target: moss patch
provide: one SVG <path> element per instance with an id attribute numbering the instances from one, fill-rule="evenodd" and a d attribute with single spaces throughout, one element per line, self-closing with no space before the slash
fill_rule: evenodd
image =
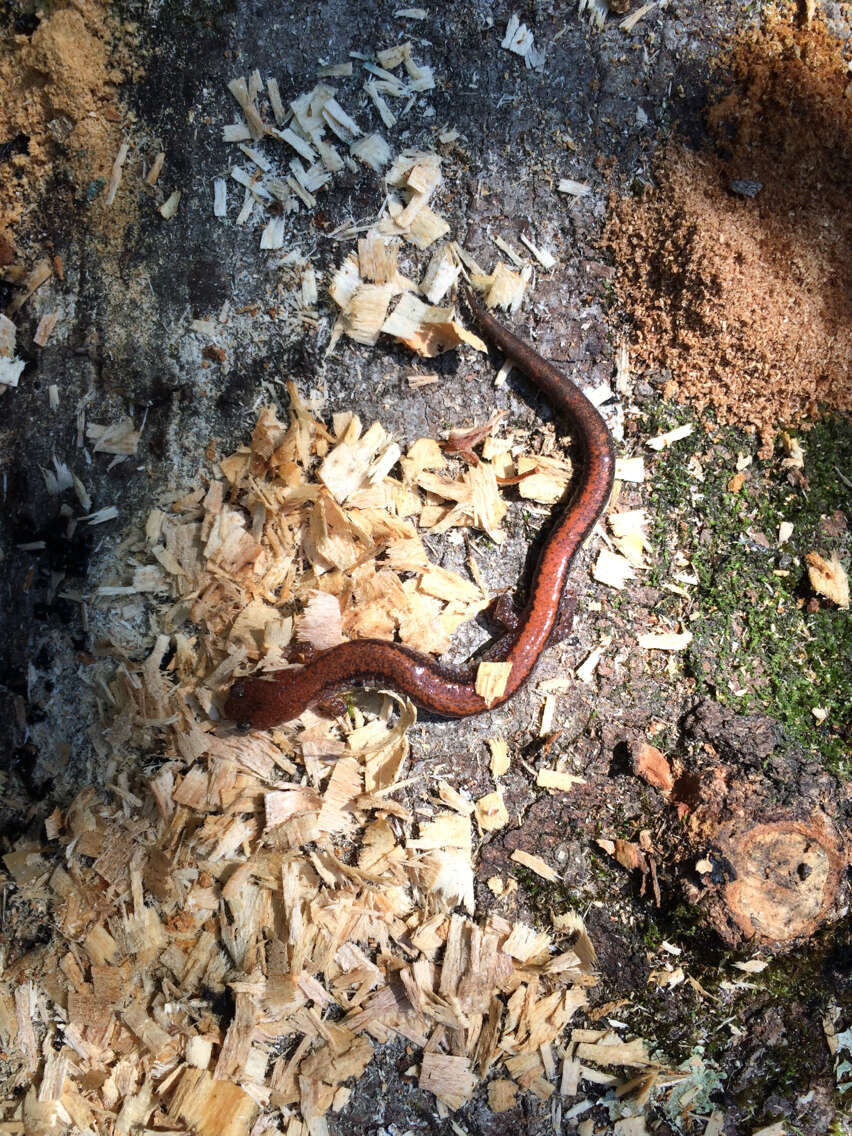
<path id="1" fill-rule="evenodd" d="M 849 532 L 844 513 L 850 493 L 842 471 L 852 469 L 852 427 L 841 417 L 819 423 L 801 439 L 805 454 L 803 470 L 788 466 L 779 448 L 772 459 L 745 466 L 741 485 L 735 489 L 738 457 L 754 457 L 755 443 L 749 435 L 734 429 L 719 430 L 709 438 L 702 428 L 656 461 L 651 496 L 656 584 L 672 581 L 678 571 L 694 575 L 689 626 L 694 635 L 686 664 L 699 693 L 708 693 L 742 713 L 761 711 L 781 721 L 794 741 L 822 758 L 833 772 L 852 776 L 849 745 L 852 698 L 852 623 L 848 614 L 812 595 L 804 559 L 806 552 L 837 553 L 848 562 Z M 662 430 L 690 419 L 689 411 L 664 405 L 654 413 Z M 779 527 L 783 521 L 794 525 L 790 540 L 779 545 Z M 822 724 L 814 717 L 814 709 L 826 712 Z"/>

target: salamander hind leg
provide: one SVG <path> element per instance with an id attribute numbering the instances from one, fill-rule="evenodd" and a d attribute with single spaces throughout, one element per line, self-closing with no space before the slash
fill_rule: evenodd
<path id="1" fill-rule="evenodd" d="M 565 641 L 571 633 L 578 604 L 577 597 L 573 592 L 565 591 L 561 597 L 555 623 L 548 640 L 549 645 L 555 645 Z"/>
<path id="2" fill-rule="evenodd" d="M 501 628 L 504 633 L 512 633 L 517 631 L 520 621 L 520 614 L 516 608 L 513 595 L 509 592 L 503 592 L 494 598 L 487 608 L 487 614 L 490 619 Z"/>

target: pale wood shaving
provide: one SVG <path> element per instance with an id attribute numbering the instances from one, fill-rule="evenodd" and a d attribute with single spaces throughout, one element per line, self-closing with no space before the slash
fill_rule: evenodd
<path id="1" fill-rule="evenodd" d="M 503 800 L 502 792 L 499 789 L 482 797 L 476 803 L 475 816 L 480 827 L 484 831 L 496 831 L 506 826 L 509 822 L 509 815 Z"/>
<path id="2" fill-rule="evenodd" d="M 158 151 L 155 156 L 150 168 L 145 178 L 145 183 L 150 186 L 155 186 L 164 165 L 166 156 L 164 152 Z"/>
<path id="3" fill-rule="evenodd" d="M 465 816 L 470 816 L 475 807 L 475 803 L 462 796 L 461 794 L 445 781 L 441 781 L 438 786 L 440 799 L 451 808 Z"/>
<path id="4" fill-rule="evenodd" d="M 635 578 L 636 574 L 634 569 L 629 560 L 622 555 L 610 552 L 607 548 L 602 548 L 598 554 L 598 558 L 593 569 L 593 575 L 595 579 L 614 589 L 622 589 L 628 581 Z"/>
<path id="5" fill-rule="evenodd" d="M 523 478 L 518 485 L 518 493 L 522 498 L 535 501 L 543 504 L 552 505 L 559 501 L 563 496 L 571 477 L 571 463 L 561 459 L 538 456 L 520 455 L 516 463 L 517 473 Z"/>
<path id="6" fill-rule="evenodd" d="M 479 664 L 476 675 L 475 684 L 476 693 L 480 695 L 488 706 L 492 705 L 504 695 L 512 670 L 512 662 L 484 662 Z"/>
<path id="7" fill-rule="evenodd" d="M 562 178 L 559 182 L 557 188 L 559 192 L 575 197 L 585 197 L 591 194 L 591 187 L 586 183 L 567 178 Z"/>
<path id="8" fill-rule="evenodd" d="M 623 481 L 640 484 L 644 482 L 645 476 L 644 459 L 640 456 L 628 458 L 616 458 L 615 477 L 616 481 Z"/>
<path id="9" fill-rule="evenodd" d="M 627 16 L 620 22 L 619 26 L 622 31 L 629 32 L 635 27 L 637 23 L 649 13 L 657 6 L 658 0 L 654 0 L 641 6 Z"/>
<path id="10" fill-rule="evenodd" d="M 94 448 L 95 452 L 107 453 L 121 455 L 130 455 L 136 453 L 141 433 L 134 428 L 132 420 L 126 418 L 114 424 L 106 426 L 95 423 L 88 423 L 86 430 L 86 437 L 95 443 Z"/>
<path id="11" fill-rule="evenodd" d="M 545 789 L 569 792 L 576 784 L 586 784 L 586 779 L 580 776 L 566 772 L 552 769 L 543 768 L 538 771 L 536 778 L 536 784 Z"/>
<path id="12" fill-rule="evenodd" d="M 829 561 L 816 552 L 808 552 L 805 557 L 808 567 L 808 576 L 813 589 L 844 609 L 849 608 L 849 586 L 848 575 L 835 552 Z"/>
<path id="13" fill-rule="evenodd" d="M 377 342 L 380 332 L 384 330 L 388 308 L 395 291 L 392 284 L 365 284 L 361 283 L 353 294 L 341 314 L 340 319 L 347 335 L 358 343 L 373 345 Z"/>
<path id="14" fill-rule="evenodd" d="M 459 1108 L 470 1099 L 476 1086 L 476 1079 L 471 1069 L 469 1059 L 463 1056 L 457 1057 L 431 1052 L 423 1055 L 419 1081 L 420 1087 L 430 1091 L 449 1108 L 454 1111 Z"/>
<path id="15" fill-rule="evenodd" d="M 228 82 L 228 89 L 239 104 L 244 113 L 251 137 L 257 140 L 263 137 L 265 128 L 256 104 L 256 91 L 253 95 L 249 89 L 249 85 L 244 77 L 238 77 Z"/>
<path id="16" fill-rule="evenodd" d="M 37 289 L 41 287 L 53 274 L 53 266 L 51 261 L 45 258 L 37 262 L 31 271 L 26 275 L 21 283 L 22 292 L 7 306 L 7 313 L 10 317 L 20 310 Z"/>
<path id="17" fill-rule="evenodd" d="M 603 645 L 593 649 L 579 667 L 577 667 L 575 672 L 578 679 L 587 684 L 591 683 L 596 669 L 603 655 Z"/>
<path id="18" fill-rule="evenodd" d="M 13 356 L 15 352 L 16 340 L 16 326 L 9 318 L 4 315 L 0 314 L 0 358 L 8 358 Z"/>
<path id="19" fill-rule="evenodd" d="M 129 152 L 129 143 L 122 142 L 114 160 L 104 200 L 105 205 L 111 205 L 114 203 L 117 191 L 120 185 L 123 167 Z"/>
<path id="20" fill-rule="evenodd" d="M 425 304 L 412 294 L 406 294 L 389 317 L 384 321 L 381 330 L 399 340 L 421 356 L 432 357 L 465 343 L 482 352 L 487 350 L 482 340 L 453 319 L 451 310 Z"/>
<path id="21" fill-rule="evenodd" d="M 542 878 L 550 882 L 557 882 L 560 878 L 557 872 L 548 865 L 541 857 L 516 849 L 511 856 L 511 860 L 529 869 Z"/>
<path id="22" fill-rule="evenodd" d="M 609 513 L 607 520 L 614 537 L 614 543 L 623 556 L 636 568 L 645 568 L 645 554 L 650 548 L 647 535 L 647 529 L 649 521 L 647 511 L 642 508 L 618 513 Z"/>
<path id="23" fill-rule="evenodd" d="M 655 650 L 676 652 L 685 650 L 693 640 L 692 632 L 687 631 L 680 633 L 669 632 L 657 633 L 650 633 L 639 636 L 638 641 L 639 646 L 647 650 Z"/>
<path id="24" fill-rule="evenodd" d="M 163 203 L 159 208 L 158 211 L 163 218 L 167 220 L 171 219 L 176 215 L 182 195 L 182 191 L 176 189 Z"/>
<path id="25" fill-rule="evenodd" d="M 490 738 L 487 743 L 491 754 L 490 768 L 492 775 L 495 779 L 505 774 L 509 770 L 510 762 L 508 744 L 506 740 L 501 738 Z"/>
<path id="26" fill-rule="evenodd" d="M 694 425 L 691 423 L 686 423 L 648 440 L 646 444 L 654 450 L 661 451 L 671 446 L 676 442 L 690 436 L 694 431 Z"/>
<path id="27" fill-rule="evenodd" d="M 55 311 L 46 314 L 41 318 L 33 337 L 33 342 L 39 346 L 44 347 L 49 340 L 55 328 L 59 318 L 59 313 Z"/>
<path id="28" fill-rule="evenodd" d="M 485 293 L 485 303 L 488 308 L 500 307 L 516 312 L 519 308 L 532 271 L 527 266 L 518 273 L 510 269 L 502 262 L 498 261 L 491 275 L 472 274 L 471 280 L 475 287 Z"/>
<path id="29" fill-rule="evenodd" d="M 456 263 L 449 246 L 444 246 L 433 254 L 420 285 L 420 290 L 426 297 L 430 304 L 435 305 L 439 303 L 456 281 L 460 272 L 460 265 Z"/>

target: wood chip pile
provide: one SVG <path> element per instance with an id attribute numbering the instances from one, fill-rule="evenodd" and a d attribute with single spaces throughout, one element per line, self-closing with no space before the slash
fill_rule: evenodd
<path id="1" fill-rule="evenodd" d="M 383 200 L 377 215 L 366 222 L 345 221 L 327 236 L 341 243 L 359 238 L 357 248 L 342 260 L 329 283 L 329 292 L 339 311 L 327 350 L 332 350 L 343 334 L 363 345 L 375 345 L 380 334 L 390 335 L 422 356 L 431 357 L 465 342 L 484 352 L 485 344 L 454 319 L 452 309 L 438 306 L 465 266 L 488 306 L 518 310 L 534 268 L 498 237 L 493 240 L 520 272 L 497 260 L 490 274 L 454 242 L 438 244 L 450 235 L 450 224 L 429 204 L 443 185 L 442 156 L 433 150 L 404 149 L 397 155 L 381 133 L 366 133 L 338 99 L 368 97 L 360 112 L 378 116 L 385 131 L 392 130 L 436 87 L 431 67 L 416 63 L 410 41 L 376 52 L 373 59 L 356 52 L 353 61 L 319 68 L 319 78 L 357 79 L 367 75 L 361 89 L 342 93 L 323 80 L 284 106 L 276 79 L 264 81 L 259 71 L 233 79 L 227 86 L 243 112 L 244 120 L 224 125 L 222 141 L 238 147 L 241 156 L 230 168 L 230 178 L 216 178 L 213 187 L 213 213 L 220 220 L 240 227 L 262 225 L 259 247 L 265 251 L 282 250 L 287 242 L 306 237 L 298 220 L 317 209 L 318 197 L 341 171 L 366 165 L 382 182 Z M 282 259 L 301 276 L 287 314 L 296 328 L 317 323 L 318 274 L 314 264 L 295 247 Z M 417 267 L 419 280 L 408 278 L 396 265 L 403 242 L 415 254 L 433 248 L 428 263 Z M 242 204 L 234 217 L 229 214 L 228 189 L 234 182 L 242 189 Z M 531 244 L 527 245 L 542 267 L 551 268 L 556 259 Z M 438 133 L 438 144 L 450 146 L 458 139 L 457 131 L 445 130 Z M 386 100 L 405 100 L 394 114 Z"/>
<path id="2" fill-rule="evenodd" d="M 416 813 L 395 798 L 414 710 L 382 695 L 365 695 L 338 721 L 307 711 L 295 729 L 243 736 L 218 726 L 220 700 L 235 674 L 282 666 L 292 637 L 327 646 L 345 636 L 393 635 L 421 650 L 443 652 L 454 628 L 488 603 L 482 584 L 430 563 L 417 530 L 475 525 L 499 540 L 504 511 L 496 478 L 516 469 L 509 442 L 486 437 L 485 458 L 454 477 L 438 444 L 421 438 L 404 454 L 377 423 L 365 430 L 353 414 L 336 415 L 329 431 L 291 387 L 289 423 L 263 409 L 249 444 L 219 463 L 220 476 L 149 515 L 145 530 L 122 546 L 130 568 L 97 590 L 103 601 L 120 607 L 147 592 L 154 647 L 141 662 L 124 653 L 111 680 L 99 683 L 103 719 L 91 729 L 92 742 L 120 768 L 109 799 L 88 789 L 47 823 L 48 845 L 21 843 L 3 859 L 19 900 L 49 913 L 51 938 L 0 971 L 0 1038 L 23 1096 L 11 1092 L 0 1108 L 3 1133 L 182 1131 L 229 1136 L 277 1126 L 291 1135 L 326 1132 L 328 1111 L 342 1108 L 378 1045 L 400 1035 L 411 1044 L 411 1075 L 436 1096 L 440 1112 L 461 1107 L 491 1071 L 502 1070 L 491 1106 L 501 1108 L 519 1087 L 545 1098 L 556 1091 L 558 1041 L 595 980 L 594 952 L 578 917 L 566 917 L 551 933 L 475 911 L 473 893 L 474 807 L 447 784 Z M 129 777 L 142 754 L 148 775 Z M 389 476 L 398 460 L 403 478 Z"/>

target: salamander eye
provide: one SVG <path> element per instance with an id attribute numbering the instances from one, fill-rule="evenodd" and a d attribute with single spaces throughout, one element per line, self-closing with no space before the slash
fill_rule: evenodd
<path id="1" fill-rule="evenodd" d="M 251 727 L 251 723 L 246 720 L 238 721 L 236 725 L 237 731 L 242 734 L 250 733 Z"/>
<path id="2" fill-rule="evenodd" d="M 239 681 L 233 685 L 229 693 L 229 699 L 234 697 L 240 699 L 245 696 L 245 685 L 243 681 Z"/>

